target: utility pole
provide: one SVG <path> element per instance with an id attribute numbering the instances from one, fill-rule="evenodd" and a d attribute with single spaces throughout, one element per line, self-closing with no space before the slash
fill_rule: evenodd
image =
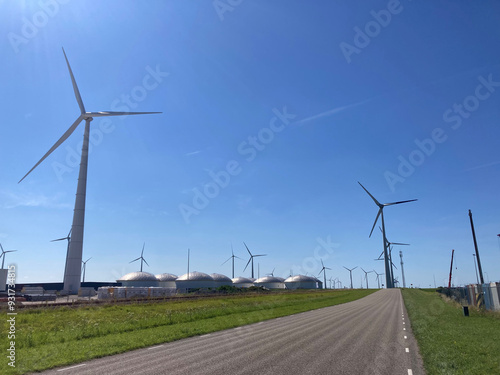
<path id="1" fill-rule="evenodd" d="M 451 263 L 450 267 L 449 280 L 448 289 L 452 288 L 451 287 L 452 273 L 453 260 L 454 254 L 454 249 L 452 250 Z"/>
<path id="2" fill-rule="evenodd" d="M 401 260 L 401 268 L 403 284 L 403 288 L 406 288 L 405 278 L 404 274 L 403 261 L 403 255 L 401 249 L 399 252 Z"/>
<path id="3" fill-rule="evenodd" d="M 479 273 L 481 284 L 484 284 L 484 280 L 483 275 L 478 249 L 475 232 L 472 216 L 471 210 L 469 208 L 469 215 L 472 232 L 475 249 L 476 256 Z"/>

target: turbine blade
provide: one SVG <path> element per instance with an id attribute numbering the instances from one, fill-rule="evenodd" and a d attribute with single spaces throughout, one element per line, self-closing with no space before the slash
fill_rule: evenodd
<path id="1" fill-rule="evenodd" d="M 65 238 L 61 238 L 49 241 L 52 242 L 64 240 L 67 240 L 68 239 L 66 236 Z"/>
<path id="2" fill-rule="evenodd" d="M 63 53 L 65 57 L 65 58 L 71 78 L 74 91 L 76 99 L 80 108 L 81 114 L 85 114 L 85 109 L 80 93 L 78 88 L 71 68 L 63 47 Z"/>
<path id="3" fill-rule="evenodd" d="M 331 268 L 325 267 L 325 269 L 332 270 Z"/>
<path id="4" fill-rule="evenodd" d="M 358 181 L 358 185 L 359 183 L 360 185 L 373 200 L 377 206 L 381 207 L 382 205 L 375 199 L 373 195 L 371 195 L 365 187 Z"/>
<path id="5" fill-rule="evenodd" d="M 369 237 L 371 237 L 373 231 L 380 215 L 382 211 L 383 207 L 382 206 L 379 210 L 374 223 L 371 230 Z"/>
<path id="6" fill-rule="evenodd" d="M 243 242 L 247 250 L 250 255 L 251 257 L 252 255 L 246 244 Z"/>
<path id="7" fill-rule="evenodd" d="M 401 243 L 392 243 L 392 242 L 389 244 L 394 245 L 408 245 L 408 246 L 411 244 Z"/>
<path id="8" fill-rule="evenodd" d="M 233 258 L 231 256 L 230 258 L 225 261 L 225 262 L 221 264 L 221 266 L 225 264 L 226 262 L 227 264 L 227 260 L 228 261 Z"/>
<path id="9" fill-rule="evenodd" d="M 243 271 L 244 272 L 250 263 L 252 259 L 252 258 L 251 256 L 245 267 Z"/>
<path id="10" fill-rule="evenodd" d="M 325 268 L 324 264 L 323 263 L 322 259 L 320 259 L 321 261 L 322 267 Z"/>
<path id="11" fill-rule="evenodd" d="M 144 246 L 145 248 L 145 244 L 144 242 L 143 247 L 141 253 L 141 258 L 143 256 Z"/>
<path id="12" fill-rule="evenodd" d="M 344 268 L 349 271 L 350 271 L 347 267 L 343 266 L 343 268 Z"/>
<path id="13" fill-rule="evenodd" d="M 129 262 L 130 263 L 134 262 L 141 259 L 140 257 L 135 259 L 134 260 Z"/>
<path id="14" fill-rule="evenodd" d="M 23 180 L 40 164 L 57 148 L 71 135 L 83 119 L 81 115 L 70 127 L 62 136 L 51 148 L 35 165 L 18 183 L 19 183 Z"/>
<path id="15" fill-rule="evenodd" d="M 387 203 L 382 206 L 387 206 L 399 204 L 404 203 L 416 201 L 419 199 L 411 199 L 413 200 L 397 201 L 399 202 Z"/>
<path id="16" fill-rule="evenodd" d="M 242 260 L 244 259 L 237 256 L 234 256 L 234 257 L 239 259 Z"/>
<path id="17" fill-rule="evenodd" d="M 116 116 L 132 115 L 153 114 L 160 114 L 163 112 L 122 112 L 104 111 L 101 111 L 97 112 L 87 112 L 86 114 L 92 117 L 97 117 Z"/>
<path id="18" fill-rule="evenodd" d="M 258 255 L 253 255 L 253 257 L 267 256 L 266 255 L 268 254 L 262 254 Z"/>
<path id="19" fill-rule="evenodd" d="M 357 267 L 357 266 L 352 269 L 353 270 L 357 268 Z"/>
<path id="20" fill-rule="evenodd" d="M 142 258 L 145 264 L 146 263 L 149 267 L 149 265 L 145 259 L 143 258 Z"/>

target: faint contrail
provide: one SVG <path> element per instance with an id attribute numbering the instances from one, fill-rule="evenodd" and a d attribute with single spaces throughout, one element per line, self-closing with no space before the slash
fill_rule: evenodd
<path id="1" fill-rule="evenodd" d="M 310 122 L 317 119 L 330 116 L 341 112 L 345 110 L 359 106 L 368 102 L 372 100 L 373 98 L 369 99 L 367 99 L 360 102 L 348 105 L 338 107 L 309 117 L 293 123 L 293 125 L 303 125 L 308 122 Z"/>
<path id="2" fill-rule="evenodd" d="M 500 161 L 495 161 L 490 163 L 478 166 L 463 170 L 465 171 L 463 172 L 467 172 L 480 169 L 485 168 L 496 165 L 500 164 Z"/>

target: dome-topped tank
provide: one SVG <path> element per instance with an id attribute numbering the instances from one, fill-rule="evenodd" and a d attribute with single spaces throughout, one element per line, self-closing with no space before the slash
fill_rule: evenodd
<path id="1" fill-rule="evenodd" d="M 157 280 L 156 276 L 150 273 L 146 272 L 132 272 L 122 276 L 119 280 L 118 278 L 117 282 L 128 281 L 157 281 Z"/>
<path id="2" fill-rule="evenodd" d="M 174 281 L 179 277 L 173 274 L 168 273 L 164 273 L 162 274 L 156 275 L 156 277 L 158 280 L 159 281 Z"/>
<path id="3" fill-rule="evenodd" d="M 318 287 L 318 279 L 314 277 L 303 275 L 295 275 L 287 278 L 284 282 L 287 289 L 317 289 Z"/>
<path id="4" fill-rule="evenodd" d="M 209 275 L 205 273 L 196 271 L 194 271 L 187 274 L 182 275 L 177 278 L 177 281 L 213 281 L 213 278 Z"/>
<path id="5" fill-rule="evenodd" d="M 209 275 L 215 280 L 213 281 L 222 282 L 227 282 L 232 283 L 232 280 L 228 277 L 222 274 L 214 273 Z"/>
<path id="6" fill-rule="evenodd" d="M 254 281 L 254 285 L 257 286 L 261 286 L 270 289 L 284 289 L 285 287 L 284 281 L 279 278 L 272 276 L 264 276 Z"/>
<path id="7" fill-rule="evenodd" d="M 121 277 L 121 278 L 116 281 L 119 282 L 124 286 L 139 287 L 154 287 L 158 286 L 158 280 L 155 275 L 147 272 L 131 272 Z"/>

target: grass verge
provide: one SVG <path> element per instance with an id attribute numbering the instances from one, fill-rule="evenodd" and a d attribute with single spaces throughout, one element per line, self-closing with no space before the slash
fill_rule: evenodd
<path id="1" fill-rule="evenodd" d="M 404 289 L 402 291 L 412 328 L 418 343 L 426 371 L 429 375 L 440 374 L 448 374 L 487 375 L 500 374 L 500 314 L 470 309 L 470 317 L 464 317 L 461 306 L 451 301 L 446 301 L 436 292 L 423 291 L 416 289 Z"/>
<path id="2" fill-rule="evenodd" d="M 16 367 L 12 368 L 7 365 L 8 361 L 5 357 L 0 364 L 0 374 L 22 374 L 85 361 L 96 358 L 198 335 L 328 306 L 340 304 L 358 299 L 374 292 L 376 290 L 324 290 L 322 291 L 303 291 L 280 293 L 272 292 L 261 295 L 242 295 L 227 297 L 192 300 L 119 305 L 82 306 L 77 308 L 63 307 L 48 307 L 25 310 L 20 310 L 16 318 Z M 7 352 L 9 341 L 5 337 L 0 344 L 3 353 Z M 7 325 L 4 318 L 2 332 L 7 332 Z"/>

